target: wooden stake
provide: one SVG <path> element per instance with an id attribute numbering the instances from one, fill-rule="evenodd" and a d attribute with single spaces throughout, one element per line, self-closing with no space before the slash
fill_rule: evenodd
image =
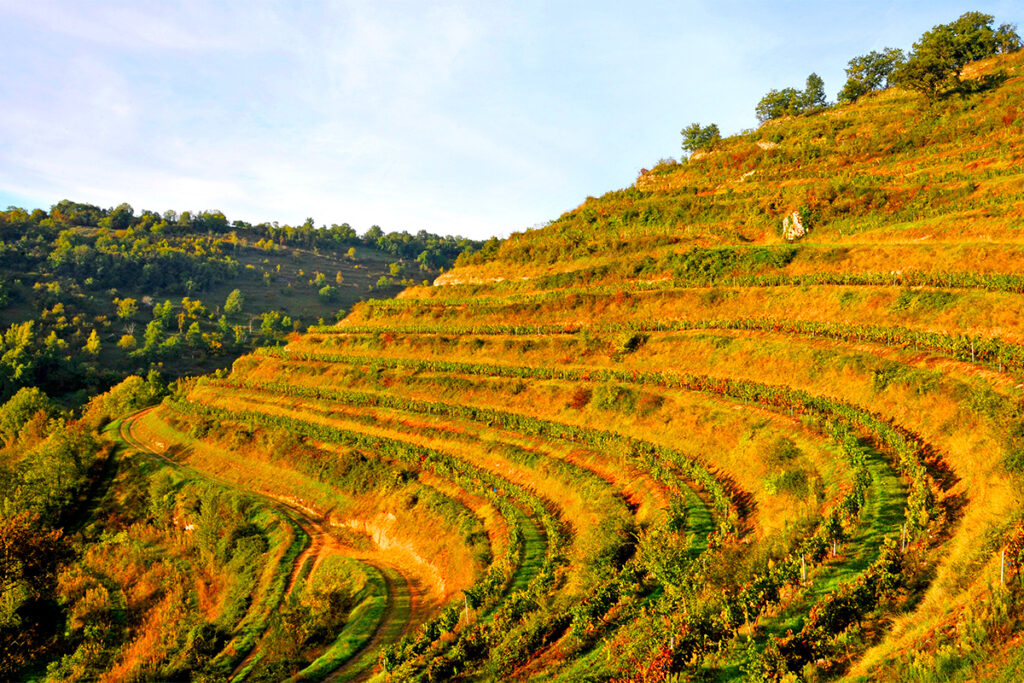
<path id="1" fill-rule="evenodd" d="M 1005 548 L 1001 553 L 1000 581 L 1000 586 L 1002 587 L 1004 586 L 1005 568 Z"/>
<path id="2" fill-rule="evenodd" d="M 806 582 L 806 570 L 805 557 L 802 553 L 801 558 L 801 582 L 804 583 Z"/>

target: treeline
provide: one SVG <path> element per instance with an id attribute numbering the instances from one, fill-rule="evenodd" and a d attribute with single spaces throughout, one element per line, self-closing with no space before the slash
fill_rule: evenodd
<path id="1" fill-rule="evenodd" d="M 161 291 L 183 289 L 191 293 L 238 275 L 238 263 L 232 256 L 239 246 L 250 246 L 270 251 L 289 248 L 342 251 L 359 246 L 377 249 L 395 258 L 415 261 L 427 271 L 450 267 L 462 252 L 479 250 L 485 243 L 457 236 L 441 236 L 421 230 L 414 235 L 406 231 L 385 233 L 379 226 L 373 226 L 361 236 L 347 223 L 316 227 L 312 217 L 299 226 L 264 223 L 253 224 L 238 220 L 231 222 L 219 211 L 159 213 L 145 210 L 138 214 L 127 203 L 108 209 L 62 199 L 47 212 L 39 208 L 31 212 L 15 207 L 0 212 L 0 267 L 50 267 L 57 273 L 81 279 L 96 287 L 118 286 L 130 282 Z"/>
<path id="2" fill-rule="evenodd" d="M 1009 54 L 1022 48 L 1022 42 L 1014 25 L 1006 24 L 993 28 L 994 16 L 971 10 L 952 22 L 936 26 L 922 35 L 908 54 L 897 48 L 888 48 L 852 58 L 846 67 L 847 80 L 837 97 L 840 103 L 854 102 L 863 95 L 895 85 L 919 92 L 932 100 L 943 94 L 963 87 L 962 71 L 968 63 L 1002 54 Z M 808 78 L 805 90 L 800 91 L 790 88 L 769 91 L 758 104 L 756 110 L 758 121 L 762 122 L 788 115 L 812 113 L 827 106 L 822 80 L 813 72 Z"/>
<path id="3" fill-rule="evenodd" d="M 274 343 L 311 322 L 333 321 L 344 309 L 373 292 L 397 292 L 399 285 L 417 283 L 452 265 L 462 250 L 480 249 L 482 242 L 428 233 L 385 232 L 375 225 L 360 237 L 348 224 L 315 227 L 312 218 L 300 226 L 230 221 L 220 212 L 137 212 L 127 203 L 108 209 L 63 199 L 47 210 L 9 207 L 0 217 L 0 402 L 21 388 L 35 386 L 67 404 L 79 404 L 130 374 L 145 374 L 153 366 L 177 376 L 207 372 L 260 344 Z M 223 297 L 230 286 L 237 287 L 226 302 Z"/>

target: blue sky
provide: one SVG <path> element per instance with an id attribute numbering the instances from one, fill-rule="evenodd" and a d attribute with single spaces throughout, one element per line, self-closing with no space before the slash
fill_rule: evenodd
<path id="1" fill-rule="evenodd" d="M 576 2 L 385 2 L 269 2 L 0 0 L 0 206 L 47 207 L 64 198 L 106 206 L 127 202 L 137 210 L 223 210 L 229 219 L 297 224 L 312 216 L 318 224 L 349 222 L 360 232 L 377 223 L 386 230 L 420 230 L 477 237 L 504 235 L 552 219 L 592 195 L 631 185 L 640 169 L 679 153 L 679 129 L 692 122 L 717 123 L 725 134 L 755 126 L 755 104 L 769 88 L 801 87 L 812 70 L 823 77 L 831 100 L 842 85 L 848 59 L 885 46 L 908 48 L 922 32 L 972 9 L 988 12 L 999 22 L 1024 24 L 1024 7 L 1017 1 L 959 3 L 942 0 L 881 2 L 776 1 Z"/>

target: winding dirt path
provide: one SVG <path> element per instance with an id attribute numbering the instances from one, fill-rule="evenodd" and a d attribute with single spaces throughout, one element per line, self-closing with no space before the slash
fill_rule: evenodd
<path id="1" fill-rule="evenodd" d="M 257 498 L 276 509 L 300 527 L 310 542 L 294 560 L 288 579 L 285 595 L 290 596 L 302 581 L 309 579 L 324 559 L 330 554 L 338 554 L 372 566 L 378 570 L 385 579 L 387 602 L 384 613 L 372 635 L 349 659 L 326 677 L 327 681 L 343 681 L 364 680 L 372 675 L 377 667 L 377 654 L 381 647 L 398 640 L 423 618 L 418 612 L 424 601 L 423 591 L 417 582 L 381 552 L 356 549 L 342 543 L 330 533 L 323 520 L 315 516 L 310 510 L 268 493 L 240 488 L 234 484 L 178 461 L 167 455 L 171 445 L 139 436 L 135 430 L 136 422 L 158 408 L 153 406 L 123 418 L 119 426 L 119 437 L 124 443 L 138 451 L 159 459 L 176 468 L 183 469 L 220 485 L 238 490 L 248 496 Z M 229 680 L 244 680 L 246 669 L 259 654 L 260 648 L 258 643 L 232 671 Z M 309 572 L 302 571 L 308 562 L 313 562 Z"/>

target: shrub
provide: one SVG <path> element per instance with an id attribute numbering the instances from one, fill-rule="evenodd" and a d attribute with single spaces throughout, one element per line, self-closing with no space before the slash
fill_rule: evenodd
<path id="1" fill-rule="evenodd" d="M 336 287 L 330 285 L 326 285 L 318 290 L 318 296 L 322 302 L 329 303 L 336 300 L 338 291 Z"/>
<path id="2" fill-rule="evenodd" d="M 773 494 L 786 494 L 798 499 L 803 499 L 807 497 L 810 491 L 809 478 L 803 470 L 795 469 L 781 472 L 765 482 L 765 488 L 768 493 Z"/>
<path id="3" fill-rule="evenodd" d="M 137 340 L 134 335 L 126 334 L 121 337 L 117 343 L 118 348 L 129 352 L 135 350 L 137 346 Z"/>
<path id="4" fill-rule="evenodd" d="M 774 466 L 781 466 L 794 460 L 801 455 L 801 451 L 792 440 L 784 436 L 780 436 L 768 449 L 764 457 L 767 463 Z"/>
<path id="5" fill-rule="evenodd" d="M 604 384 L 597 387 L 593 394 L 593 402 L 596 407 L 602 410 L 630 413 L 634 412 L 637 402 L 637 392 L 625 386 L 614 384 Z"/>
<path id="6" fill-rule="evenodd" d="M 588 405 L 593 394 L 589 388 L 582 386 L 578 386 L 573 391 L 567 405 L 573 409 L 580 410 Z"/>

